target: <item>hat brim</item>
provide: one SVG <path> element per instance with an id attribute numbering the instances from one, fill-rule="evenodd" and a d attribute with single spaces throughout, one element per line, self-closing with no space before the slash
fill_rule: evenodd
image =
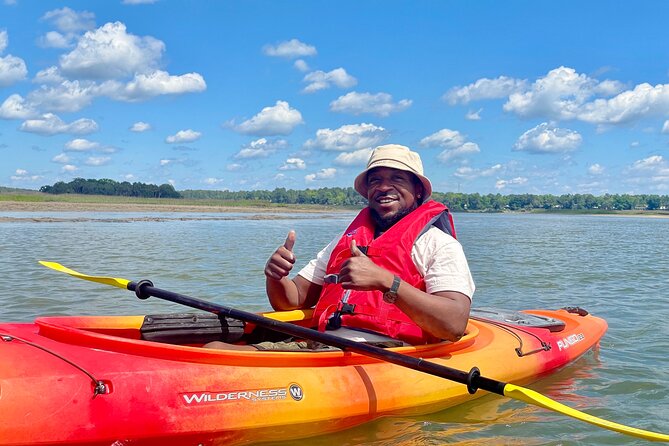
<path id="1" fill-rule="evenodd" d="M 409 172 L 416 176 L 422 183 L 424 191 L 423 199 L 426 200 L 432 193 L 432 185 L 428 178 L 418 173 L 405 164 L 393 159 L 378 159 L 357 176 L 354 181 L 354 189 L 366 199 L 368 198 L 367 175 L 370 170 L 379 167 L 387 167 Z"/>

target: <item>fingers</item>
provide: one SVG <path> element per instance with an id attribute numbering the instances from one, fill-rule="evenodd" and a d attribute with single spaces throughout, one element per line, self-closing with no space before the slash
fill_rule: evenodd
<path id="1" fill-rule="evenodd" d="M 351 256 L 354 257 L 366 257 L 364 253 L 358 248 L 356 243 L 355 240 L 351 240 Z"/>
<path id="2" fill-rule="evenodd" d="M 276 250 L 269 259 L 266 264 L 264 272 L 267 277 L 276 280 L 281 280 L 282 278 L 287 277 L 292 269 L 295 262 L 295 256 L 292 251 L 296 237 L 295 231 L 290 230 L 283 245 L 276 249 Z"/>
<path id="3" fill-rule="evenodd" d="M 291 255 L 294 253 L 292 253 L 296 238 L 296 234 L 294 230 L 290 230 L 292 231 L 289 231 L 283 246 Z"/>

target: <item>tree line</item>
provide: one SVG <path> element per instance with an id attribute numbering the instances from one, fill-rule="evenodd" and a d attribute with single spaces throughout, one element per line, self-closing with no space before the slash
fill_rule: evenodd
<path id="1" fill-rule="evenodd" d="M 51 186 L 42 186 L 39 191 L 52 194 L 79 194 L 112 195 L 135 197 L 200 199 L 231 201 L 250 201 L 281 204 L 342 206 L 356 208 L 364 206 L 367 202 L 351 187 L 344 188 L 338 187 L 300 190 L 280 188 L 272 190 L 235 191 L 205 190 L 190 190 L 176 191 L 171 184 L 158 185 L 139 183 L 119 182 L 109 179 L 90 179 L 76 178 L 68 183 L 58 182 Z M 669 210 L 669 195 L 650 195 L 608 194 L 597 196 L 590 194 L 566 194 L 557 196 L 548 194 L 510 194 L 448 193 L 434 192 L 432 198 L 447 205 L 452 211 L 468 211 L 489 212 L 516 211 L 539 209 L 548 210 L 600 210 L 604 211 L 625 210 Z"/>
<path id="2" fill-rule="evenodd" d="M 40 191 L 45 193 L 54 194 L 74 194 L 97 195 L 155 198 L 182 198 L 181 194 L 175 190 L 173 186 L 169 184 L 156 185 L 137 182 L 131 183 L 126 181 L 122 182 L 117 182 L 110 179 L 90 179 L 77 178 L 67 183 L 60 181 L 51 186 L 47 185 L 41 187 Z"/>

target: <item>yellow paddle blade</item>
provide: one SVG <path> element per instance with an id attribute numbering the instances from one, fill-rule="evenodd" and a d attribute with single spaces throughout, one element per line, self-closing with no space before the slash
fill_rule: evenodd
<path id="1" fill-rule="evenodd" d="M 669 435 L 665 434 L 657 433 L 627 426 L 606 420 L 590 415 L 572 408 L 549 398 L 535 391 L 511 384 L 506 384 L 504 388 L 504 395 L 510 398 L 551 410 L 600 427 L 621 433 L 652 441 L 669 441 Z"/>
<path id="2" fill-rule="evenodd" d="M 130 281 L 125 279 L 119 278 L 106 277 L 92 276 L 80 273 L 55 262 L 43 261 L 39 261 L 39 263 L 48 268 L 65 273 L 77 278 L 113 286 L 127 290 L 127 285 Z"/>

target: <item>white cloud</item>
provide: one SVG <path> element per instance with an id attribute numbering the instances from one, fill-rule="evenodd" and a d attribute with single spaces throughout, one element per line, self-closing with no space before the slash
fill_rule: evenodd
<path id="1" fill-rule="evenodd" d="M 280 168 L 279 166 L 279 170 L 302 170 L 306 169 L 306 165 L 305 161 L 299 158 L 288 158 Z"/>
<path id="2" fill-rule="evenodd" d="M 587 170 L 589 174 L 594 175 L 600 175 L 604 173 L 605 169 L 604 167 L 597 163 L 590 165 Z"/>
<path id="3" fill-rule="evenodd" d="M 42 47 L 49 48 L 53 48 L 62 49 L 71 47 L 74 43 L 75 34 L 66 35 L 61 33 L 57 31 L 49 31 L 43 36 L 39 39 L 39 43 Z"/>
<path id="4" fill-rule="evenodd" d="M 583 106 L 578 115 L 578 119 L 589 123 L 600 124 L 620 124 L 634 121 L 647 116 L 669 114 L 669 84 L 661 84 L 654 86 L 644 83 L 638 85 L 632 90 L 625 91 L 610 99 L 597 99 Z"/>
<path id="5" fill-rule="evenodd" d="M 207 87 L 205 80 L 199 73 L 188 73 L 181 75 L 171 75 L 165 71 L 157 70 L 147 74 L 136 74 L 133 80 L 125 84 L 114 81 L 110 81 L 103 83 L 100 87 L 100 91 L 113 99 L 124 101 L 133 102 L 145 100 L 159 95 L 176 94 L 195 93 L 205 91 Z"/>
<path id="6" fill-rule="evenodd" d="M 563 153 L 572 151 L 579 147 L 582 141 L 582 137 L 578 132 L 567 129 L 556 128 L 549 124 L 544 122 L 522 134 L 515 144 L 513 150 L 518 151 L 526 151 L 532 153 Z"/>
<path id="7" fill-rule="evenodd" d="M 342 153 L 337 156 L 334 161 L 335 164 L 343 166 L 365 166 L 369 159 L 373 148 L 363 148 L 365 149 L 360 149 L 353 152 L 348 152 Z"/>
<path id="8" fill-rule="evenodd" d="M 67 7 L 50 11 L 42 15 L 42 20 L 51 22 L 59 31 L 67 33 L 75 33 L 89 30 L 95 28 L 95 15 L 92 13 L 87 11 L 77 12 Z"/>
<path id="9" fill-rule="evenodd" d="M 526 177 L 518 177 L 508 180 L 500 180 L 496 181 L 495 186 L 496 189 L 500 190 L 506 188 L 507 186 L 511 186 L 522 185 L 526 184 L 528 180 Z"/>
<path id="10" fill-rule="evenodd" d="M 94 79 L 110 79 L 154 71 L 165 49 L 164 42 L 149 36 L 145 37 L 139 37 L 126 32 L 126 26 L 120 22 L 108 23 L 93 31 L 86 32 L 79 40 L 73 51 L 60 57 L 60 64 L 62 72 L 66 75 Z"/>
<path id="11" fill-rule="evenodd" d="M 34 83 L 45 84 L 59 84 L 64 82 L 66 80 L 62 76 L 59 69 L 55 65 L 45 69 L 38 72 L 35 76 L 33 80 Z"/>
<path id="12" fill-rule="evenodd" d="M 111 161 L 111 157 L 90 157 L 86 159 L 85 164 L 91 166 L 101 166 L 106 165 Z"/>
<path id="13" fill-rule="evenodd" d="M 315 47 L 304 43 L 296 39 L 292 39 L 289 41 L 285 41 L 275 45 L 264 45 L 263 50 L 264 54 L 273 57 L 280 57 L 289 59 L 316 55 L 317 51 Z"/>
<path id="14" fill-rule="evenodd" d="M 665 134 L 669 133 L 669 120 L 666 120 L 663 125 L 661 132 L 664 134 Z"/>
<path id="15" fill-rule="evenodd" d="M 436 158 L 443 163 L 447 163 L 454 159 L 466 157 L 468 155 L 476 154 L 480 152 L 480 147 L 475 143 L 471 142 L 467 142 L 453 149 L 446 149 L 440 153 Z"/>
<path id="16" fill-rule="evenodd" d="M 0 106 L 0 119 L 26 119 L 32 117 L 38 116 L 38 114 L 34 108 L 29 104 L 28 104 L 24 98 L 17 94 L 11 94 Z"/>
<path id="17" fill-rule="evenodd" d="M 458 131 L 445 128 L 438 131 L 424 138 L 420 141 L 420 145 L 424 147 L 437 147 L 445 149 L 436 158 L 443 163 L 447 163 L 456 158 L 461 158 L 481 152 L 478 144 L 467 141 L 465 136 Z"/>
<path id="18" fill-rule="evenodd" d="M 201 132 L 198 132 L 191 129 L 183 130 L 178 131 L 175 135 L 168 136 L 165 141 L 170 144 L 181 143 L 186 143 L 193 142 L 197 140 L 202 136 Z"/>
<path id="19" fill-rule="evenodd" d="M 148 131 L 152 129 L 151 124 L 140 121 L 137 121 L 139 122 L 136 122 L 131 126 L 129 130 L 133 132 L 139 133 Z"/>
<path id="20" fill-rule="evenodd" d="M 357 79 L 349 74 L 342 68 L 338 68 L 329 72 L 317 71 L 309 73 L 304 77 L 303 81 L 309 83 L 302 91 L 306 93 L 310 93 L 329 88 L 334 85 L 340 88 L 349 88 L 355 86 L 357 83 Z"/>
<path id="21" fill-rule="evenodd" d="M 371 147 L 380 144 L 387 136 L 386 130 L 382 127 L 374 125 L 370 123 L 362 123 L 360 124 L 354 124 L 344 125 L 339 128 L 334 130 L 327 128 L 317 130 L 315 139 L 310 139 L 303 145 L 308 149 L 319 148 L 330 151 L 348 151 Z"/>
<path id="22" fill-rule="evenodd" d="M 35 133 L 43 135 L 52 135 L 64 133 L 77 134 L 86 134 L 98 131 L 98 124 L 92 119 L 82 118 L 68 124 L 63 121 L 57 116 L 51 113 L 46 113 L 39 119 L 30 119 L 23 122 L 18 130 L 26 132 Z"/>
<path id="23" fill-rule="evenodd" d="M 449 149 L 456 148 L 467 142 L 465 136 L 455 130 L 444 128 L 424 138 L 420 141 L 420 145 L 424 147 L 437 147 Z"/>
<path id="24" fill-rule="evenodd" d="M 298 71 L 305 72 L 309 71 L 309 67 L 307 63 L 307 62 L 302 59 L 297 59 L 293 64 L 294 66 Z"/>
<path id="25" fill-rule="evenodd" d="M 174 161 L 175 160 L 167 159 L 161 159 L 159 162 L 160 166 L 164 166 L 168 165 Z"/>
<path id="26" fill-rule="evenodd" d="M 90 105 L 99 92 L 98 86 L 92 82 L 74 80 L 76 81 L 64 81 L 57 85 L 49 86 L 43 85 L 39 88 L 29 93 L 27 97 L 27 102 L 32 108 L 52 112 L 76 112 Z"/>
<path id="27" fill-rule="evenodd" d="M 233 172 L 235 171 L 239 171 L 245 167 L 241 164 L 237 163 L 231 163 L 227 165 L 226 166 L 226 170 L 229 171 Z"/>
<path id="28" fill-rule="evenodd" d="M 213 177 L 209 177 L 204 179 L 203 182 L 208 185 L 215 185 L 220 183 L 224 181 L 225 180 Z"/>
<path id="29" fill-rule="evenodd" d="M 60 153 L 52 158 L 52 162 L 63 164 L 66 164 L 70 162 L 70 158 L 67 154 L 63 153 Z"/>
<path id="30" fill-rule="evenodd" d="M 259 136 L 284 135 L 290 134 L 296 126 L 303 123 L 302 115 L 298 110 L 291 108 L 288 102 L 284 101 L 277 101 L 275 106 L 263 108 L 260 112 L 250 119 L 245 121 L 238 125 L 231 127 L 236 131 L 240 133 Z"/>
<path id="31" fill-rule="evenodd" d="M 387 93 L 379 93 L 375 94 L 352 92 L 338 98 L 330 103 L 330 111 L 349 113 L 356 115 L 364 113 L 369 113 L 384 117 L 388 116 L 392 113 L 400 112 L 411 106 L 412 101 L 407 99 L 403 99 L 398 102 L 393 102 L 392 96 Z"/>
<path id="32" fill-rule="evenodd" d="M 309 174 L 305 176 L 305 181 L 310 182 L 333 179 L 337 172 L 336 168 L 326 168 L 321 170 L 318 172 L 313 174 Z"/>
<path id="33" fill-rule="evenodd" d="M 654 155 L 634 162 L 633 164 L 624 169 L 624 173 L 629 181 L 640 183 L 645 183 L 658 190 L 669 190 L 669 163 L 662 155 Z"/>
<path id="34" fill-rule="evenodd" d="M 0 87 L 7 87 L 26 78 L 28 73 L 26 65 L 23 59 L 10 54 L 4 57 L 0 57 Z M 0 55 L 8 45 L 8 37 L 6 31 L 0 31 Z"/>
<path id="35" fill-rule="evenodd" d="M 263 137 L 257 140 L 244 147 L 236 154 L 234 158 L 239 159 L 262 158 L 267 157 L 280 149 L 286 148 L 288 144 L 286 140 L 281 139 L 273 141 L 269 141 Z"/>
<path id="36" fill-rule="evenodd" d="M 68 164 L 67 164 L 62 167 L 62 172 L 70 173 L 74 172 L 78 170 L 78 167 L 74 165 Z"/>
<path id="37" fill-rule="evenodd" d="M 6 30 L 0 30 L 0 55 L 4 52 L 8 45 L 9 40 L 8 38 L 8 34 Z"/>
<path id="38" fill-rule="evenodd" d="M 23 169 L 15 169 L 15 175 L 10 176 L 10 179 L 14 181 L 28 182 L 37 181 L 43 177 L 39 175 L 30 174 L 27 170 Z"/>
<path id="39" fill-rule="evenodd" d="M 456 169 L 454 176 L 464 179 L 471 180 L 476 179 L 482 177 L 487 177 L 491 176 L 496 175 L 504 171 L 504 166 L 500 164 L 496 164 L 486 169 L 476 169 L 469 166 L 462 166 Z"/>
<path id="40" fill-rule="evenodd" d="M 81 152 L 85 152 L 99 149 L 101 145 L 97 142 L 91 141 L 84 138 L 76 138 L 65 143 L 65 151 Z"/>
<path id="41" fill-rule="evenodd" d="M 468 111 L 465 115 L 465 119 L 473 121 L 480 120 L 481 120 L 481 115 L 480 115 L 483 110 L 484 109 L 480 109 L 476 111 Z"/>
<path id="42" fill-rule="evenodd" d="M 498 99 L 506 97 L 514 93 L 524 90 L 528 81 L 515 79 L 504 76 L 501 76 L 495 79 L 482 78 L 464 87 L 454 87 L 443 95 L 442 99 L 448 102 L 452 105 L 461 104 L 466 104 L 472 101 L 488 99 Z"/>

